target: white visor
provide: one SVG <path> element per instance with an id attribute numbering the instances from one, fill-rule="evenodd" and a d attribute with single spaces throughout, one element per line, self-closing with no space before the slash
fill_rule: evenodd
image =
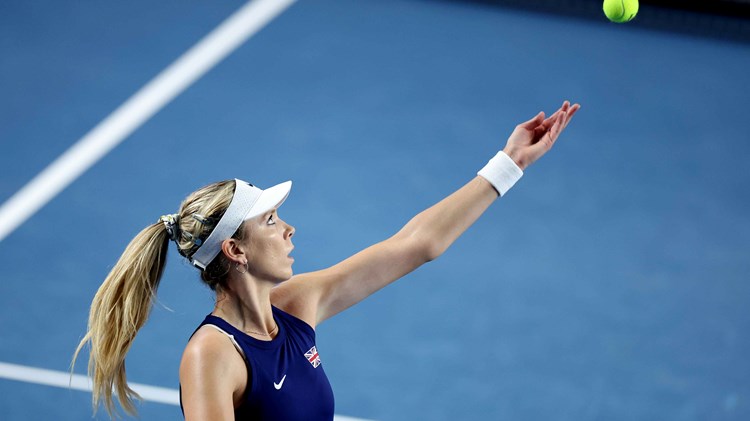
<path id="1" fill-rule="evenodd" d="M 220 252 L 223 241 L 232 237 L 242 223 L 244 221 L 260 215 L 281 205 L 288 197 L 292 184 L 290 180 L 263 190 L 239 179 L 235 179 L 236 186 L 231 203 L 222 217 L 208 237 L 193 255 L 190 262 L 203 270 Z"/>

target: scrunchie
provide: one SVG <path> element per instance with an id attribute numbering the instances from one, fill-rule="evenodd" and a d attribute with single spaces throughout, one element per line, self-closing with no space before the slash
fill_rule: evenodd
<path id="1" fill-rule="evenodd" d="M 179 230 L 179 214 L 167 214 L 160 217 L 159 221 L 163 222 L 164 225 L 169 237 L 169 239 L 175 242 L 178 242 L 180 237 Z"/>

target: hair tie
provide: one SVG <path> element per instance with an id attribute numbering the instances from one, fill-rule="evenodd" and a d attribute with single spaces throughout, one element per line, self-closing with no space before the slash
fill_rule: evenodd
<path id="1" fill-rule="evenodd" d="M 163 222 L 164 225 L 169 237 L 169 239 L 177 243 L 180 237 L 179 232 L 179 227 L 178 223 L 179 219 L 179 214 L 167 214 L 160 217 L 159 221 Z"/>

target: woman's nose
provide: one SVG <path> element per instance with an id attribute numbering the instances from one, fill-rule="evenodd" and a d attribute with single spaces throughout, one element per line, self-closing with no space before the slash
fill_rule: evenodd
<path id="1" fill-rule="evenodd" d="M 287 235 L 287 239 L 291 238 L 295 233 L 296 231 L 296 229 L 292 226 L 288 224 L 287 225 L 287 229 L 286 231 Z"/>

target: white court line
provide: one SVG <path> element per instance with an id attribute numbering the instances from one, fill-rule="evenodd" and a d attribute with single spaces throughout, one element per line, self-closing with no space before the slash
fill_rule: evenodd
<path id="1" fill-rule="evenodd" d="M 0 362 L 0 378 L 2 378 L 24 382 L 91 392 L 92 389 L 90 381 L 88 377 L 83 375 L 69 373 Z M 128 382 L 128 385 L 140 395 L 144 400 L 173 405 L 179 405 L 179 394 L 177 390 L 170 389 Z"/>
<path id="2" fill-rule="evenodd" d="M 0 208 L 0 242 L 55 196 L 178 95 L 297 0 L 256 0 L 248 3 L 236 12 L 137 92 L 10 198 Z M 82 375 L 0 362 L 0 378 L 37 384 L 91 392 L 90 378 Z M 144 400 L 171 405 L 179 405 L 179 394 L 178 390 L 129 382 L 130 387 L 136 391 Z M 362 419 L 336 415 L 334 421 L 367 421 Z"/>
<path id="3" fill-rule="evenodd" d="M 4 203 L 0 209 L 0 242 L 89 168 L 178 95 L 297 0 L 256 0 L 249 2 L 228 18 L 137 92 Z"/>
<path id="4" fill-rule="evenodd" d="M 70 373 L 0 362 L 0 378 L 63 388 L 67 388 L 89 392 L 92 390 L 90 380 L 87 376 L 76 374 L 71 375 Z M 179 406 L 179 390 L 128 382 L 128 385 L 147 401 Z M 369 421 L 364 419 L 335 415 L 333 421 Z"/>

